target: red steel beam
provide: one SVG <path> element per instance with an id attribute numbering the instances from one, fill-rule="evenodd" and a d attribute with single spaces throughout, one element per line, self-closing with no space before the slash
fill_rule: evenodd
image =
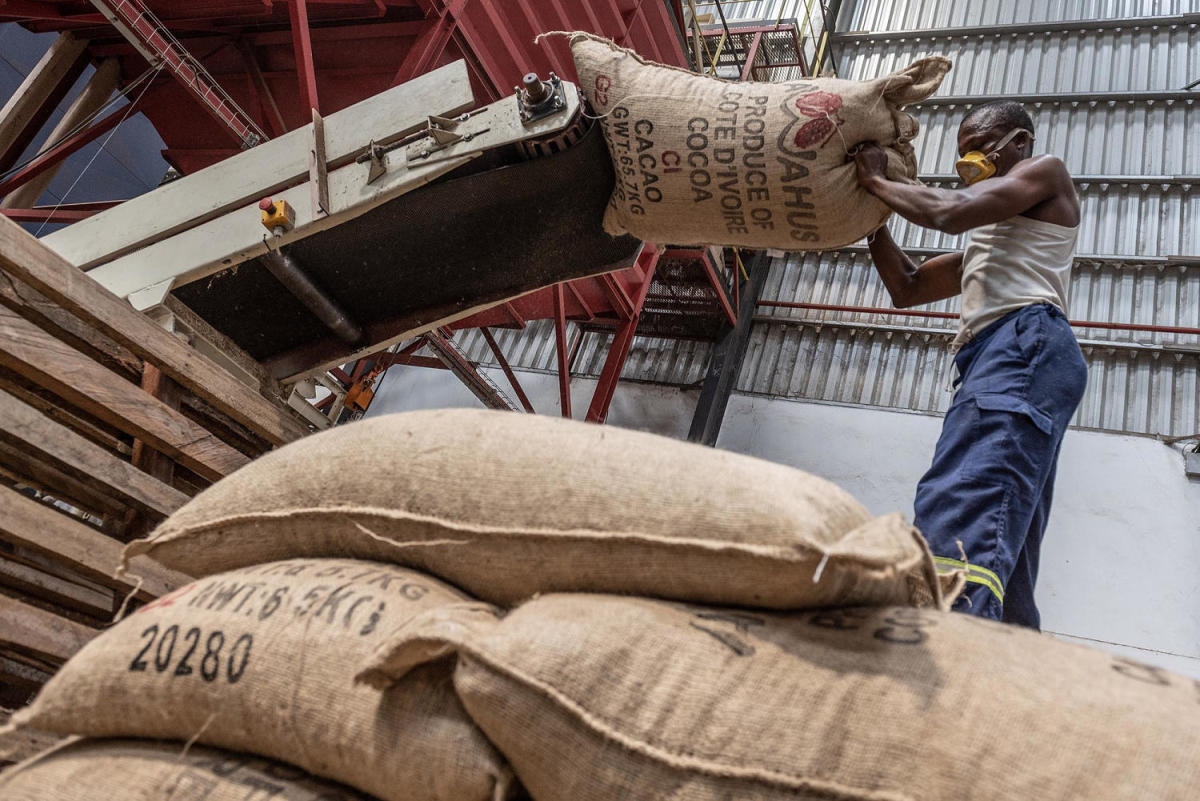
<path id="1" fill-rule="evenodd" d="M 54 222 L 67 223 L 79 221 L 98 213 L 98 211 L 92 211 L 65 209 L 46 209 L 36 208 L 26 209 L 0 208 L 0 215 L 16 222 Z"/>
<path id="2" fill-rule="evenodd" d="M 287 131 L 286 123 L 271 91 L 264 78 L 251 44 L 244 39 L 240 39 L 237 44 L 243 63 L 246 68 L 251 90 L 260 107 L 265 124 L 273 136 L 279 136 Z"/>
<path id="3" fill-rule="evenodd" d="M 449 369 L 446 365 L 437 358 L 412 355 L 398 354 L 392 354 L 389 360 L 392 364 L 396 364 L 441 369 Z"/>
<path id="4" fill-rule="evenodd" d="M 165 67 L 184 88 L 246 148 L 258 143 L 262 138 L 256 124 L 235 105 L 230 97 L 207 73 L 202 65 L 172 37 L 167 29 L 148 9 L 132 0 L 89 0 L 107 20 L 153 65 Z"/>
<path id="5" fill-rule="evenodd" d="M 316 84 L 314 63 L 306 0 L 288 0 L 288 6 L 301 100 L 305 103 L 304 118 L 310 117 L 311 110 L 320 110 Z"/>
<path id="6" fill-rule="evenodd" d="M 638 265 L 642 268 L 643 278 L 635 297 L 633 314 L 615 333 L 591 403 L 585 419 L 597 423 L 604 423 L 635 335 L 642 308 L 658 262 L 664 252 L 647 243 L 638 258 Z"/>
<path id="7" fill-rule="evenodd" d="M 562 283 L 553 286 L 553 297 L 557 361 L 559 377 L 560 402 L 562 417 L 571 418 L 570 373 L 569 360 L 566 336 L 565 295 Z"/>
<path id="8" fill-rule="evenodd" d="M 536 412 L 504 355 L 487 326 L 480 329 L 483 336 L 509 382 L 516 393 L 525 411 L 529 413 Z"/>
<path id="9" fill-rule="evenodd" d="M 604 423 L 618 382 L 632 343 L 640 315 L 635 315 L 620 326 L 615 333 L 612 341 L 585 419 L 590 422 Z"/>
<path id="10" fill-rule="evenodd" d="M 576 281 L 566 282 L 567 288 L 575 299 L 584 313 L 588 321 L 594 320 L 596 315 L 592 308 L 586 301 L 582 294 L 576 286 Z"/>
<path id="11" fill-rule="evenodd" d="M 416 41 L 408 50 L 401 64 L 391 82 L 391 86 L 396 86 L 430 70 L 436 63 L 450 42 L 457 27 L 456 10 L 461 7 L 461 3 L 453 3 L 433 15 L 432 19 L 427 21 L 426 26 L 418 36 Z"/>
<path id="12" fill-rule="evenodd" d="M 756 32 L 746 57 L 744 66 L 741 75 L 741 81 L 747 81 L 752 80 L 755 64 L 755 60 L 761 43 L 763 32 Z"/>
<path id="13" fill-rule="evenodd" d="M 737 327 L 737 316 L 731 304 L 724 286 L 716 272 L 707 252 L 701 256 L 701 263 L 730 325 Z M 738 276 L 734 275 L 735 284 Z"/>
<path id="14" fill-rule="evenodd" d="M 310 28 L 310 40 L 315 43 L 354 42 L 366 39 L 389 39 L 415 37 L 427 28 L 427 23 L 420 21 L 371 23 L 329 27 Z M 275 31 L 255 32 L 237 32 L 242 40 L 255 47 L 278 46 L 289 46 L 294 43 L 289 29 Z M 88 52 L 96 57 L 125 56 L 137 52 L 128 42 L 111 42 L 91 45 Z M 228 36 L 189 36 L 186 43 L 197 52 L 228 43 Z"/>
<path id="15" fill-rule="evenodd" d="M 874 314 L 889 316 L 905 316 L 938 319 L 956 319 L 960 317 L 958 313 L 841 305 L 759 300 L 756 305 L 760 307 L 790 308 L 823 311 Z M 1188 335 L 1200 335 L 1200 328 L 1169 326 L 1150 324 L 1136 324 L 1101 321 L 1086 321 L 1070 320 L 1069 324 L 1076 327 L 1112 330 L 1121 330 Z M 787 318 L 780 318 L 781 322 Z"/>

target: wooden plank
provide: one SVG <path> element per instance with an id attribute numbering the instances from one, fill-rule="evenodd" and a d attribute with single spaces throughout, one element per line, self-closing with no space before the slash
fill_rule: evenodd
<path id="1" fill-rule="evenodd" d="M 56 393 L 70 403 L 125 432 L 145 441 L 206 478 L 214 481 L 232 472 L 250 461 L 248 457 L 225 444 L 205 429 L 129 382 L 56 339 L 6 308 L 0 308 L 0 363 L 30 380 Z"/>
<path id="2" fill-rule="evenodd" d="M 127 510 L 126 506 L 116 499 L 93 489 L 77 479 L 46 463 L 35 455 L 31 455 L 24 448 L 12 445 L 0 440 L 0 476 L 7 476 L 18 482 L 31 486 L 99 517 L 113 515 L 123 517 Z"/>
<path id="3" fill-rule="evenodd" d="M 106 619 L 111 615 L 114 606 L 112 593 L 93 590 L 21 563 L 0 558 L 0 583 L 16 591 L 22 596 L 39 598 L 52 604 L 83 613 L 93 618 Z"/>
<path id="4" fill-rule="evenodd" d="M 37 120 L 44 105 L 56 92 L 67 79 L 75 80 L 72 73 L 77 75 L 76 68 L 88 45 L 88 40 L 79 38 L 66 31 L 53 43 L 0 110 L 0 161 L 11 148 L 16 151 L 24 145 L 13 148 L 14 144 L 33 134 L 28 130 L 33 122 L 40 126 L 41 122 Z"/>
<path id="5" fill-rule="evenodd" d="M 131 505 L 162 518 L 170 514 L 188 501 L 188 496 L 123 460 L 50 419 L 8 393 L 0 390 L 0 438 L 17 445 L 50 461 L 88 486 L 103 492 L 112 492 Z"/>
<path id="6" fill-rule="evenodd" d="M 14 654 L 11 649 L 0 651 L 0 701 L 15 707 L 22 706 L 30 701 L 30 693 L 35 693 L 53 677 L 54 667 L 44 661 L 23 655 Z M 8 736 L 0 736 L 0 761 L 6 761 L 10 752 Z"/>
<path id="7" fill-rule="evenodd" d="M 93 638 L 99 631 L 0 594 L 0 642 L 58 662 L 65 662 Z"/>
<path id="8" fill-rule="evenodd" d="M 113 57 L 101 62 L 69 105 L 45 139 L 45 143 L 52 145 L 65 139 L 87 124 L 104 110 L 112 93 L 118 88 L 120 80 L 120 62 Z M 0 209 L 24 209 L 33 207 L 49 186 L 54 177 L 62 169 L 65 159 L 41 172 L 7 194 L 0 202 Z"/>
<path id="9" fill-rule="evenodd" d="M 58 338 L 87 354 L 109 368 L 133 378 L 141 375 L 143 363 L 134 353 L 97 330 L 29 286 L 0 271 L 0 303 L 6 306 Z"/>
<path id="10" fill-rule="evenodd" d="M 25 548 L 53 559 L 77 571 L 82 576 L 126 593 L 136 584 L 136 577 L 115 578 L 114 573 L 120 562 L 123 544 L 32 499 L 10 489 L 0 489 L 0 540 Z M 145 600 L 156 598 L 190 582 L 189 577 L 168 569 L 145 557 L 136 557 L 130 564 L 129 575 L 143 578 L 143 584 L 136 597 Z"/>
<path id="11" fill-rule="evenodd" d="M 131 456 L 131 464 L 161 483 L 169 485 L 174 475 L 174 463 L 164 454 L 150 447 L 141 440 L 135 438 Z M 180 408 L 180 391 L 178 385 L 163 375 L 161 371 L 152 365 L 146 365 L 141 382 L 142 389 L 177 412 Z"/>
<path id="12" fill-rule="evenodd" d="M 176 465 L 168 456 L 150 447 L 142 440 L 134 439 L 130 464 L 158 481 L 169 485 L 173 481 Z M 152 364 L 146 364 L 141 380 L 141 388 L 176 411 L 180 409 L 181 392 L 179 386 Z M 159 517 L 140 510 L 130 510 L 122 536 L 126 540 L 143 537 L 150 533 Z"/>
<path id="13" fill-rule="evenodd" d="M 0 217 L 0 269 L 19 279 L 159 368 L 178 383 L 274 444 L 292 441 L 308 434 L 310 428 L 283 404 L 269 400 L 184 342 L 133 310 L 127 304 L 51 251 L 11 221 Z"/>
<path id="14" fill-rule="evenodd" d="M 51 419 L 62 424 L 91 441 L 112 452 L 128 457 L 132 451 L 130 443 L 125 440 L 122 432 L 113 430 L 107 425 L 93 419 L 87 419 L 62 405 L 61 400 L 46 390 L 31 384 L 22 377 L 5 368 L 0 367 L 0 390 L 7 392 Z"/>
<path id="15" fill-rule="evenodd" d="M 240 206 L 302 182 L 307 178 L 312 126 L 308 124 L 111 209 L 44 237 L 46 246 L 80 268 L 87 269 Z M 422 127 L 431 113 L 450 117 L 475 105 L 465 62 L 459 61 L 430 72 L 331 114 L 325 120 L 326 153 L 330 168 L 352 161 L 371 140 L 384 145 Z"/>

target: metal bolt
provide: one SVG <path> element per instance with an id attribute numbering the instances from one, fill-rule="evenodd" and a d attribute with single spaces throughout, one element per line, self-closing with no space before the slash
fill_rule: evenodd
<path id="1" fill-rule="evenodd" d="M 546 100 L 551 91 L 550 87 L 543 83 L 535 72 L 527 73 L 523 78 L 523 84 L 526 94 L 526 99 L 528 103 L 537 104 Z"/>

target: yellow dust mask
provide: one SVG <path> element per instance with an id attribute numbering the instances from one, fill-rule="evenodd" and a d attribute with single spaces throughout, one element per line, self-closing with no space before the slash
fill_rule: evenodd
<path id="1" fill-rule="evenodd" d="M 1023 132 L 1029 134 L 1032 141 L 1033 133 L 1023 128 L 1016 128 L 1011 131 L 1000 140 L 991 152 L 986 154 L 977 150 L 966 153 L 956 162 L 955 168 L 963 183 L 968 186 L 993 176 L 997 172 L 996 162 L 1002 149 L 1009 144 L 1016 135 Z"/>

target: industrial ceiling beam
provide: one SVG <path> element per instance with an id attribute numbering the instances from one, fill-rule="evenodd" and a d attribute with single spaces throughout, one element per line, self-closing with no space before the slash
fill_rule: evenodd
<path id="1" fill-rule="evenodd" d="M 280 136 L 287 131 L 287 127 L 277 103 L 264 78 L 251 44 L 243 38 L 238 40 L 238 49 L 248 74 L 252 91 L 259 104 L 265 122 L 274 137 Z"/>
<path id="2" fill-rule="evenodd" d="M 554 324 L 558 373 L 560 394 L 560 408 L 562 416 L 568 418 L 572 417 L 571 406 L 570 383 L 570 359 L 568 353 L 566 329 L 565 293 L 561 283 L 553 287 Z"/>
<path id="3" fill-rule="evenodd" d="M 890 40 L 977 37 L 976 36 L 1027 34 L 1044 34 L 1048 32 L 1086 32 L 1116 29 L 1126 30 L 1144 27 L 1169 27 L 1200 23 L 1200 13 L 1188 13 L 1179 15 L 1101 19 L 1057 20 L 1019 23 L 1004 23 L 992 25 L 965 26 L 916 30 L 868 32 L 864 31 L 851 31 L 833 34 L 832 39 L 837 43 L 854 44 L 861 42 Z"/>
<path id="4" fill-rule="evenodd" d="M 246 115 L 199 62 L 175 39 L 161 22 L 144 7 L 129 0 L 90 0 L 109 22 L 152 66 L 166 68 L 187 91 L 245 147 L 252 147 L 267 137 L 253 120 Z"/>
<path id="5" fill-rule="evenodd" d="M 487 407 L 500 410 L 519 411 L 514 403 L 489 379 L 478 371 L 451 339 L 447 338 L 437 331 L 431 331 L 424 334 L 424 338 L 435 354 L 436 358 L 461 380 L 468 389 Z"/>
<path id="6" fill-rule="evenodd" d="M 481 327 L 481 333 L 519 399 L 526 412 L 535 413 L 534 409 L 524 390 L 495 339 L 487 327 Z"/>
<path id="7" fill-rule="evenodd" d="M 71 209 L 19 208 L 0 208 L 0 215 L 5 217 L 15 222 L 42 222 L 69 223 L 78 221 L 94 215 L 98 211 L 75 210 Z"/>
<path id="8" fill-rule="evenodd" d="M 312 110 L 320 111 L 316 82 L 312 43 L 307 8 L 307 0 L 288 0 L 288 6 L 294 52 L 301 99 L 304 104 L 304 117 L 309 117 Z"/>

